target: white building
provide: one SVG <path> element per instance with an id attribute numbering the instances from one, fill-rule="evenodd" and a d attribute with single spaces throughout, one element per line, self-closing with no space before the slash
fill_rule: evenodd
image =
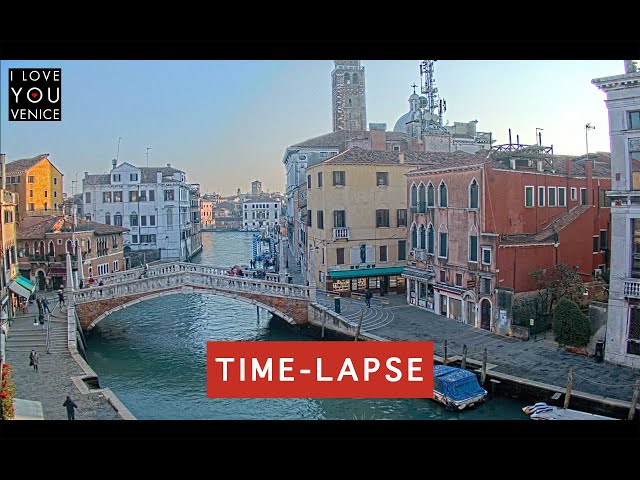
<path id="1" fill-rule="evenodd" d="M 281 205 L 280 201 L 270 197 L 264 196 L 244 201 L 242 207 L 242 221 L 243 229 L 251 230 L 266 227 L 271 230 L 279 223 Z"/>
<path id="2" fill-rule="evenodd" d="M 160 249 L 160 258 L 185 260 L 191 258 L 191 240 L 192 230 L 191 220 L 190 185 L 186 183 L 186 176 L 183 171 L 173 168 L 168 163 L 166 167 L 137 167 L 126 162 L 118 165 L 114 159 L 112 170 L 107 174 L 90 174 L 86 171 L 83 181 L 83 202 L 85 219 L 107 224 L 126 227 L 130 229 L 124 236 L 125 251 L 129 248 L 134 251 Z"/>
<path id="3" fill-rule="evenodd" d="M 607 94 L 606 103 L 609 115 L 611 154 L 612 190 L 606 194 L 611 198 L 611 234 L 610 285 L 606 334 L 605 360 L 640 369 L 640 73 L 632 62 L 627 61 L 625 74 L 595 79 L 592 82 Z"/>

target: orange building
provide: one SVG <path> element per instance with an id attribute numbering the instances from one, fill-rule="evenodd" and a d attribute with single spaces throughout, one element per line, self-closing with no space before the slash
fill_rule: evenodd
<path id="1" fill-rule="evenodd" d="M 6 190 L 18 193 L 18 202 L 17 215 L 18 219 L 28 216 L 55 215 L 62 208 L 63 198 L 63 174 L 49 161 L 49 154 L 42 154 L 31 158 L 16 160 L 6 164 Z"/>

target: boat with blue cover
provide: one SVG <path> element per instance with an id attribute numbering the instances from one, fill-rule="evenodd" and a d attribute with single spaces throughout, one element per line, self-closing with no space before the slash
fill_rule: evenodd
<path id="1" fill-rule="evenodd" d="M 444 404 L 448 409 L 457 410 L 462 410 L 468 407 L 472 407 L 477 404 L 485 401 L 487 397 L 487 391 L 480 386 L 476 376 L 474 373 L 460 368 L 442 365 L 436 365 L 434 368 L 434 400 Z"/>

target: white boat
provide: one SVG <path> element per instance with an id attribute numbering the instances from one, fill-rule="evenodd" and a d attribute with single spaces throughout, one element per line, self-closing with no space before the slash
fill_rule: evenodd
<path id="1" fill-rule="evenodd" d="M 554 406 L 550 406 L 543 402 L 539 402 L 531 406 L 523 407 L 523 412 L 529 415 L 531 419 L 536 420 L 618 420 L 614 418 L 589 413 L 571 409 L 567 409 Z"/>

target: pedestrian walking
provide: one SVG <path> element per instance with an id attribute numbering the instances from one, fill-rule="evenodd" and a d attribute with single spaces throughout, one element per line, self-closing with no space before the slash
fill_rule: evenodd
<path id="1" fill-rule="evenodd" d="M 365 298 L 366 304 L 369 309 L 371 306 L 371 299 L 373 296 L 372 290 L 368 288 L 366 291 Z"/>
<path id="2" fill-rule="evenodd" d="M 30 366 L 33 366 L 34 369 L 37 373 L 38 369 L 38 355 L 36 351 L 34 350 L 32 350 L 29 357 L 30 359 Z"/>
<path id="3" fill-rule="evenodd" d="M 78 408 L 77 406 L 70 397 L 68 395 L 63 405 L 67 410 L 68 420 L 75 420 L 75 413 L 74 409 Z"/>
<path id="4" fill-rule="evenodd" d="M 60 305 L 60 306 L 64 306 L 65 305 L 64 300 L 64 293 L 62 289 L 62 287 L 58 292 L 58 297 Z"/>
<path id="5" fill-rule="evenodd" d="M 83 289 L 84 284 L 83 279 L 80 279 L 79 284 L 79 289 Z"/>
<path id="6" fill-rule="evenodd" d="M 41 302 L 43 307 L 43 310 L 49 313 L 52 313 L 49 307 L 48 301 L 46 297 L 43 297 Z"/>

